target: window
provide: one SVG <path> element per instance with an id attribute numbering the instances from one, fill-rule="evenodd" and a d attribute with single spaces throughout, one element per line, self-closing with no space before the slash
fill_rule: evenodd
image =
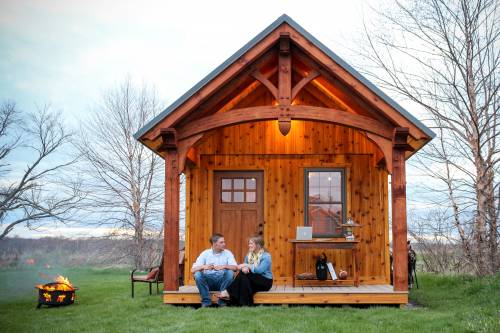
<path id="1" fill-rule="evenodd" d="M 345 219 L 345 177 L 343 169 L 305 169 L 305 210 L 305 226 L 313 226 L 313 237 L 327 237 L 342 236 L 342 230 L 341 225 Z"/>
<path id="2" fill-rule="evenodd" d="M 256 203 L 256 178 L 221 178 L 221 203 L 240 203 L 247 202 Z"/>

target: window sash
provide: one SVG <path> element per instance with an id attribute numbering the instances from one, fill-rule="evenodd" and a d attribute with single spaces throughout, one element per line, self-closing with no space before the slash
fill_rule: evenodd
<path id="1" fill-rule="evenodd" d="M 305 201 L 305 226 L 313 226 L 313 237 L 343 237 L 341 225 L 346 220 L 346 195 L 345 170 L 342 168 L 308 168 L 304 170 Z M 314 188 L 316 199 L 311 199 L 310 194 L 310 177 L 311 173 L 317 173 L 312 188 Z M 325 181 L 328 176 L 336 178 L 341 183 L 337 186 L 325 186 Z M 338 214 L 331 213 L 333 205 L 338 207 L 332 211 L 340 210 L 340 218 L 337 225 L 333 220 Z M 325 215 L 324 218 L 317 218 L 317 220 L 310 220 L 310 214 Z M 314 224 L 318 225 L 322 225 L 322 229 L 327 231 L 319 232 L 314 230 Z M 328 194 L 323 190 L 323 197 L 320 189 L 328 189 Z M 325 210 L 317 210 L 321 207 L 330 207 Z M 316 212 L 311 212 L 313 208 Z M 340 202 L 338 199 L 340 196 Z M 337 193 L 332 192 L 337 191 Z"/>

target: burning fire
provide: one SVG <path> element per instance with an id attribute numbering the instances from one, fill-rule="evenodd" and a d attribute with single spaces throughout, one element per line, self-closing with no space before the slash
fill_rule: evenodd
<path id="1" fill-rule="evenodd" d="M 75 290 L 75 289 L 71 283 L 68 278 L 59 275 L 54 279 L 54 283 L 44 284 L 45 285 L 39 284 L 34 287 L 45 291 L 71 291 Z"/>

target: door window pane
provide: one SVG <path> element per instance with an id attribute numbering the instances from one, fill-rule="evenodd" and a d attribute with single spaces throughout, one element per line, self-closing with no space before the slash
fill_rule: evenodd
<path id="1" fill-rule="evenodd" d="M 233 189 L 238 189 L 240 190 L 244 189 L 244 179 L 233 179 Z"/>
<path id="2" fill-rule="evenodd" d="M 251 179 L 246 179 L 246 189 L 256 189 L 256 179 L 254 178 L 249 178 Z"/>
<path id="3" fill-rule="evenodd" d="M 256 202 L 256 192 L 246 192 L 246 202 Z"/>
<path id="4" fill-rule="evenodd" d="M 236 192 L 233 192 L 233 202 L 244 202 L 244 192 L 239 192 L 240 191 Z"/>
<path id="5" fill-rule="evenodd" d="M 222 180 L 222 189 L 229 190 L 231 189 L 231 185 L 232 181 L 233 180 L 224 178 Z"/>
<path id="6" fill-rule="evenodd" d="M 231 202 L 231 192 L 227 192 L 223 191 L 221 197 L 222 202 Z"/>
<path id="7" fill-rule="evenodd" d="M 252 203 L 256 203 L 256 197 L 257 183 L 256 178 L 221 178 L 221 201 L 226 203 L 233 202 L 244 203 L 242 202 Z"/>

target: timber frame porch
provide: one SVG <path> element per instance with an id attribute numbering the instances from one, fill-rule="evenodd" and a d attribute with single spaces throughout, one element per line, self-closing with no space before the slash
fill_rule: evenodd
<path id="1" fill-rule="evenodd" d="M 394 291 L 392 285 L 362 285 L 358 287 L 344 286 L 301 286 L 293 287 L 289 285 L 277 285 L 267 292 L 259 292 L 255 294 L 254 299 L 255 304 L 358 304 L 389 304 L 402 305 L 408 303 L 408 291 Z M 164 304 L 174 304 L 179 305 L 196 304 L 200 304 L 200 297 L 196 286 L 181 286 L 178 291 L 164 291 L 163 300 Z M 215 292 L 212 292 L 212 302 L 216 302 Z"/>
<path id="2" fill-rule="evenodd" d="M 436 136 L 433 132 L 287 16 L 283 15 L 136 133 L 134 137 L 162 157 L 165 162 L 164 264 L 164 304 L 198 304 L 200 300 L 189 269 L 199 253 L 207 246 L 206 241 L 211 233 L 230 229 L 228 239 L 242 239 L 253 233 L 263 234 L 272 257 L 276 287 L 268 292 L 255 294 L 255 304 L 405 304 L 408 300 L 406 160 Z M 324 202 L 320 200 L 314 203 L 337 205 L 343 220 L 349 215 L 364 227 L 354 231 L 359 242 L 361 263 L 356 260 L 361 283 L 359 287 L 335 286 L 288 286 L 294 274 L 289 263 L 296 227 L 308 224 L 307 208 L 309 204 L 306 176 L 314 167 L 342 173 L 340 203 Z M 263 174 L 260 188 L 259 204 L 243 231 L 242 204 L 258 200 L 222 200 L 222 193 L 241 193 L 247 199 L 246 184 L 243 191 L 224 192 L 222 186 L 214 185 L 217 174 L 223 172 L 233 185 L 229 172 L 248 173 L 237 176 L 245 185 L 250 172 Z M 179 287 L 179 247 L 180 173 L 186 174 L 186 205 L 185 224 L 186 258 L 184 272 L 186 287 Z M 222 203 L 227 206 L 236 202 L 225 221 L 238 216 L 238 228 L 228 228 L 229 222 L 222 225 L 219 212 Z M 318 255 L 314 249 L 302 256 L 303 271 L 313 271 L 313 258 Z M 335 265 L 353 272 L 346 259 L 333 253 Z M 392 284 L 390 285 L 389 235 L 392 231 Z M 389 226 L 389 210 L 392 211 L 392 230 Z"/>

